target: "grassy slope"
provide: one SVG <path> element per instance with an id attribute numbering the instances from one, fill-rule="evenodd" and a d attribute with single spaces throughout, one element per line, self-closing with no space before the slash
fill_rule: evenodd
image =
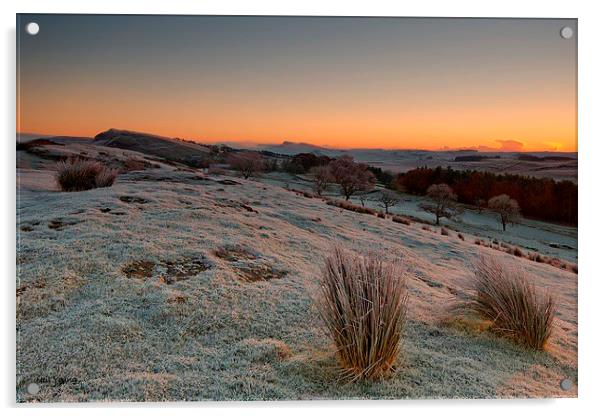
<path id="1" fill-rule="evenodd" d="M 31 230 L 19 232 L 17 287 L 23 288 L 17 299 L 17 394 L 20 401 L 141 400 L 237 400 L 254 399 L 477 397 L 576 395 L 576 389 L 564 393 L 557 385 L 563 377 L 577 377 L 577 275 L 496 252 L 530 271 L 536 284 L 553 290 L 560 300 L 559 324 L 547 353 L 532 353 L 482 332 L 443 323 L 450 318 L 446 307 L 463 293 L 470 263 L 480 250 L 467 235 L 467 242 L 422 230 L 419 224 L 407 225 L 341 210 L 269 184 L 235 179 L 243 185 L 222 185 L 215 181 L 197 181 L 192 173 L 175 172 L 179 182 L 135 180 L 140 174 L 121 175 L 115 187 L 76 193 L 21 190 L 17 225 Z M 354 250 L 376 250 L 391 260 L 403 255 L 408 268 L 411 303 L 399 373 L 393 379 L 376 384 L 339 385 L 333 349 L 313 309 L 309 294 L 314 288 L 322 253 L 338 239 Z M 121 268 L 136 260 L 169 261 L 184 267 L 196 258 L 204 261 L 212 267 L 191 278 L 168 285 L 161 281 L 161 270 L 146 279 L 126 278 Z M 248 267 L 259 264 L 288 272 L 284 278 L 252 283 L 246 282 L 240 277 Z M 257 260 L 226 261 L 214 255 L 214 249 L 235 243 L 246 247 Z M 36 381 L 43 387 L 35 399 L 24 392 L 28 383 Z M 121 201 L 119 196 L 139 196 L 149 201 L 143 204 Z M 166 167 L 152 173 L 166 176 Z M 251 207 L 257 212 L 248 212 L 241 204 Z M 48 228 L 60 222 L 61 229 Z"/>

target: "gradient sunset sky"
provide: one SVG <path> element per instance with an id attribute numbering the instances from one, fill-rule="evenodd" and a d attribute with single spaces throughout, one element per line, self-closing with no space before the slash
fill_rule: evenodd
<path id="1" fill-rule="evenodd" d="M 165 16 L 19 15 L 17 23 L 18 83 L 17 130 L 23 132 L 60 135 L 91 136 L 112 127 L 209 142 L 239 141 L 276 144 L 286 140 L 340 148 L 414 148 L 429 149 L 478 147 L 511 150 L 577 151 L 576 76 L 576 36 L 568 40 L 559 37 L 561 28 L 568 25 L 576 31 L 576 19 L 463 19 Z M 23 27 L 32 20 L 40 24 L 38 36 L 27 35 Z"/>

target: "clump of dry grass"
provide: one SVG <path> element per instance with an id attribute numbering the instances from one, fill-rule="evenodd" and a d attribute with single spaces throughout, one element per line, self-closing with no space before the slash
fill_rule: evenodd
<path id="1" fill-rule="evenodd" d="M 449 234 L 450 234 L 448 229 L 444 227 L 442 227 L 440 231 L 440 234 L 444 236 L 449 236 Z"/>
<path id="2" fill-rule="evenodd" d="M 297 195 L 306 197 L 307 198 L 314 198 L 318 196 L 310 192 L 293 188 L 288 189 L 292 192 L 296 193 Z"/>
<path id="3" fill-rule="evenodd" d="M 411 221 L 408 219 L 404 217 L 396 215 L 395 215 L 393 216 L 392 217 L 392 221 L 398 223 L 400 223 L 406 225 L 411 225 Z"/>
<path id="4" fill-rule="evenodd" d="M 113 169 L 109 169 L 104 167 L 100 170 L 99 170 L 95 178 L 95 183 L 96 187 L 100 188 L 109 187 L 113 185 L 117 177 L 117 170 Z"/>
<path id="5" fill-rule="evenodd" d="M 460 240 L 465 241 L 465 238 L 463 234 L 462 233 L 458 233 L 457 235 Z"/>
<path id="6" fill-rule="evenodd" d="M 390 375 L 394 370 L 400 347 L 400 342 L 406 315 L 407 297 L 404 275 L 397 264 L 385 263 L 374 255 L 369 255 L 364 257 L 353 254 L 336 245 L 326 258 L 321 276 L 320 293 L 316 300 L 320 314 L 328 329 L 337 349 L 337 358 L 342 369 L 344 378 L 350 381 L 382 379 Z"/>
<path id="7" fill-rule="evenodd" d="M 524 257 L 524 254 L 520 248 L 515 246 L 512 250 L 512 254 L 517 257 Z"/>
<path id="8" fill-rule="evenodd" d="M 140 171 L 144 170 L 148 167 L 153 166 L 148 162 L 132 157 L 127 157 L 123 162 L 122 172 Z"/>
<path id="9" fill-rule="evenodd" d="M 373 215 L 377 215 L 377 211 L 373 209 L 366 207 L 355 205 L 347 201 L 339 200 L 327 200 L 327 205 L 335 206 L 343 209 L 359 213 Z"/>
<path id="10" fill-rule="evenodd" d="M 100 162 L 96 161 L 79 158 L 73 158 L 58 163 L 55 176 L 57 183 L 62 191 L 71 192 L 82 191 L 102 187 L 109 187 L 113 185 L 118 174 L 117 170 L 109 168 Z"/>
<path id="11" fill-rule="evenodd" d="M 428 232 L 432 231 L 431 228 L 426 225 L 424 225 L 420 228 L 422 228 L 422 230 L 426 231 L 430 231 Z"/>
<path id="12" fill-rule="evenodd" d="M 546 342 L 552 333 L 556 307 L 553 297 L 548 293 L 540 293 L 529 283 L 526 275 L 518 269 L 511 269 L 492 257 L 481 256 L 475 265 L 473 294 L 470 299 L 461 305 L 465 308 L 479 314 L 491 322 L 491 330 L 495 333 L 512 339 L 530 348 L 538 350 L 543 348 Z"/>

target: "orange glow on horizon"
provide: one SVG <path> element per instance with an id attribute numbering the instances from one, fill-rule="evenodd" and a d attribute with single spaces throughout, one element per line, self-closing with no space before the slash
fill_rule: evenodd
<path id="1" fill-rule="evenodd" d="M 366 148 L 439 150 L 443 149 L 474 148 L 485 150 L 532 151 L 577 151 L 575 122 L 565 116 L 572 111 L 570 103 L 563 106 L 534 107 L 513 105 L 509 108 L 459 108 L 453 109 L 433 108 L 427 113 L 423 109 L 407 110 L 384 109 L 368 114 L 361 108 L 329 112 L 317 105 L 311 115 L 273 108 L 269 115 L 247 109 L 232 112 L 238 116 L 233 117 L 219 110 L 199 116 L 192 109 L 167 115 L 157 106 L 122 101 L 107 111 L 104 103 L 95 103 L 86 101 L 56 102 L 51 111 L 34 103 L 29 104 L 24 96 L 22 105 L 28 110 L 18 112 L 17 123 L 18 131 L 45 134 L 92 137 L 110 128 L 117 128 L 195 140 L 201 143 L 232 142 L 247 142 L 259 144 L 279 144 L 284 141 L 301 142 L 329 148 Z"/>
<path id="2" fill-rule="evenodd" d="M 122 99 L 104 95 L 103 86 L 61 88 L 66 99 L 54 100 L 60 89 L 53 83 L 41 83 L 22 90 L 17 113 L 17 131 L 91 137 L 110 128 L 119 128 L 210 143 L 225 141 L 265 144 L 280 143 L 284 140 L 334 148 L 370 148 L 438 150 L 444 148 L 476 148 L 480 146 L 496 149 L 502 148 L 501 142 L 512 141 L 522 143 L 522 148 L 509 150 L 538 151 L 577 151 L 575 97 L 551 91 L 523 96 L 518 103 L 514 95 L 504 90 L 504 85 L 490 86 L 487 92 L 449 89 L 429 93 L 429 98 L 423 98 L 424 91 L 416 91 L 400 100 L 392 94 L 377 98 L 368 96 L 370 92 L 362 91 L 352 94 L 328 94 L 318 89 L 298 92 L 295 108 L 288 105 L 289 98 L 272 96 L 237 99 L 227 94 L 199 98 L 200 92 L 167 91 L 158 102 L 152 91 L 125 92 Z"/>

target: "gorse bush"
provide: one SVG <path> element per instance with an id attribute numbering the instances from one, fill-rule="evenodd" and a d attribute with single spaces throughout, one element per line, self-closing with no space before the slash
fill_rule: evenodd
<path id="1" fill-rule="evenodd" d="M 345 380 L 354 381 L 365 379 L 374 380 L 386 377 L 394 371 L 397 358 L 400 348 L 400 341 L 406 316 L 407 298 L 404 275 L 397 264 L 385 263 L 374 255 L 363 257 L 351 253 L 336 245 L 330 254 L 326 257 L 321 277 L 320 294 L 316 301 L 320 314 L 328 329 L 337 349 L 337 356 Z"/>
<path id="2" fill-rule="evenodd" d="M 526 275 L 518 269 L 510 269 L 494 258 L 481 256 L 475 265 L 473 295 L 463 306 L 479 314 L 491 322 L 491 328 L 492 332 L 512 339 L 532 349 L 542 349 L 552 332 L 556 308 L 554 300 L 550 294 L 543 294 L 538 291 L 529 283 Z"/>
<path id="3" fill-rule="evenodd" d="M 58 185 L 62 191 L 71 192 L 82 191 L 102 187 L 108 187 L 112 186 L 117 176 L 117 170 L 109 168 L 100 162 L 78 158 L 73 158 L 69 160 L 58 162 L 56 172 L 56 180 Z"/>

